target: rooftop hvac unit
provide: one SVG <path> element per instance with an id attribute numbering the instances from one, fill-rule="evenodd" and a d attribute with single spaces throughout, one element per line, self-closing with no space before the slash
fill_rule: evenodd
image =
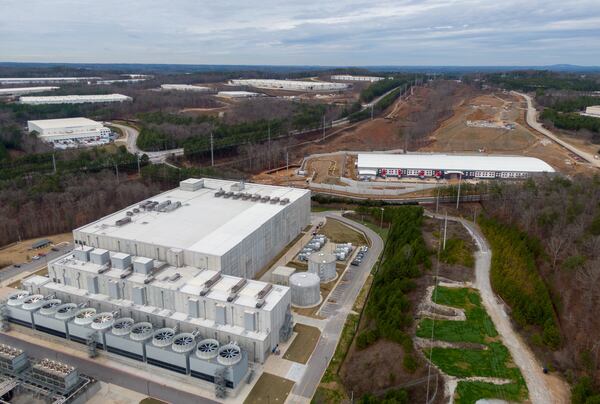
<path id="1" fill-rule="evenodd" d="M 220 348 L 218 351 L 218 355 L 217 360 L 221 365 L 228 366 L 232 366 L 236 364 L 241 360 L 242 356 L 241 350 L 237 344 L 233 343 L 228 343 Z"/>
<path id="2" fill-rule="evenodd" d="M 162 202 L 157 205 L 156 204 L 155 210 L 161 212 L 169 205 L 171 204 L 171 200 L 167 200 Z"/>
<path id="3" fill-rule="evenodd" d="M 247 200 L 251 198 L 252 196 L 252 194 L 248 193 L 243 193 L 242 195 L 242 199 L 245 200 Z"/>
<path id="4" fill-rule="evenodd" d="M 157 347 L 165 347 L 172 344 L 175 333 L 174 329 L 170 328 L 162 328 L 156 331 L 155 331 L 153 335 L 152 344 Z"/>
<path id="5" fill-rule="evenodd" d="M 150 276 L 146 278 L 145 278 L 143 282 L 145 283 L 143 284 L 148 284 L 155 280 L 155 277 L 154 276 Z"/>
<path id="6" fill-rule="evenodd" d="M 261 197 L 261 195 L 259 194 L 253 194 L 251 198 L 252 201 L 258 201 Z"/>
<path id="7" fill-rule="evenodd" d="M 233 192 L 229 191 L 227 192 L 225 192 L 223 196 L 225 197 L 223 198 L 231 198 L 229 197 L 233 196 Z"/>
<path id="8" fill-rule="evenodd" d="M 206 339 L 201 341 L 197 344 L 196 355 L 199 359 L 208 360 L 215 358 L 217 356 L 220 344 L 217 340 L 213 339 Z"/>
<path id="9" fill-rule="evenodd" d="M 43 295 L 32 295 L 25 298 L 21 307 L 25 310 L 35 310 L 41 307 L 46 302 Z"/>
<path id="10" fill-rule="evenodd" d="M 272 198 L 271 198 L 270 202 L 271 204 L 275 204 L 279 202 L 280 200 L 280 198 L 278 197 L 274 197 Z"/>
<path id="11" fill-rule="evenodd" d="M 282 198 L 279 203 L 281 204 L 279 205 L 285 205 L 289 203 L 290 202 L 289 198 Z"/>
<path id="12" fill-rule="evenodd" d="M 134 215 L 135 214 L 131 211 L 127 211 L 126 214 L 126 216 L 130 216 L 129 217 Z"/>
<path id="13" fill-rule="evenodd" d="M 78 325 L 85 325 L 90 324 L 93 320 L 93 318 L 96 314 L 96 309 L 92 308 L 86 308 L 79 310 L 75 316 L 74 323 Z"/>
<path id="14" fill-rule="evenodd" d="M 245 185 L 243 181 L 239 182 L 238 182 L 231 185 L 230 190 L 233 191 L 242 191 L 245 187 Z"/>
<path id="15" fill-rule="evenodd" d="M 7 303 L 10 306 L 20 306 L 24 301 L 30 294 L 28 291 L 21 291 L 13 293 L 9 297 Z"/>
<path id="16" fill-rule="evenodd" d="M 233 199 L 240 199 L 242 197 L 243 193 L 239 192 L 237 192 L 233 195 Z"/>
<path id="17" fill-rule="evenodd" d="M 210 279 L 205 282 L 203 290 L 200 293 L 201 296 L 205 296 L 210 290 L 213 285 L 221 279 L 221 273 L 217 273 L 210 278 Z"/>
<path id="18" fill-rule="evenodd" d="M 140 209 L 139 208 L 135 208 L 132 210 L 134 214 L 138 214 L 140 211 Z"/>
<path id="19" fill-rule="evenodd" d="M 224 195 L 225 191 L 221 188 L 213 195 L 216 197 L 220 197 Z"/>
<path id="20" fill-rule="evenodd" d="M 255 307 L 258 308 L 262 308 L 266 302 L 265 301 L 264 299 L 257 299 L 257 301 Z"/>
<path id="21" fill-rule="evenodd" d="M 170 212 L 180 207 L 181 207 L 181 202 L 177 201 L 174 203 L 172 203 L 166 206 L 162 211 L 166 212 Z"/>
<path id="22" fill-rule="evenodd" d="M 183 353 L 191 351 L 195 346 L 195 339 L 197 332 L 193 333 L 183 333 L 179 334 L 173 338 L 172 347 L 171 345 L 172 350 L 179 353 Z"/>
<path id="23" fill-rule="evenodd" d="M 61 300 L 57 299 L 52 299 L 45 302 L 40 308 L 39 313 L 45 315 L 54 315 L 59 307 L 61 306 Z"/>
<path id="24" fill-rule="evenodd" d="M 114 313 L 105 312 L 94 315 L 91 322 L 91 327 L 96 330 L 105 330 L 113 326 L 114 322 Z"/>
<path id="25" fill-rule="evenodd" d="M 129 334 L 134 324 L 134 320 L 131 318 L 122 318 L 115 320 L 112 329 L 112 334 L 121 336 Z"/>
<path id="26" fill-rule="evenodd" d="M 104 266 L 106 267 L 100 268 L 97 272 L 98 274 L 102 274 L 110 270 L 110 267 L 108 266 Z"/>
<path id="27" fill-rule="evenodd" d="M 122 226 L 126 224 L 132 222 L 131 217 L 127 216 L 127 217 L 122 218 L 116 221 L 115 224 L 117 226 Z"/>
<path id="28" fill-rule="evenodd" d="M 167 279 L 171 282 L 177 281 L 177 280 L 181 278 L 181 274 L 180 273 L 176 273 L 172 275 Z"/>
<path id="29" fill-rule="evenodd" d="M 247 282 L 247 280 L 243 278 L 238 281 L 238 283 L 231 288 L 230 293 L 227 299 L 228 303 L 233 301 L 237 298 L 238 294 L 239 291 L 244 287 Z"/>
<path id="30" fill-rule="evenodd" d="M 55 318 L 61 320 L 67 320 L 72 318 L 76 315 L 79 310 L 79 306 L 73 303 L 67 303 L 57 307 Z"/>
<path id="31" fill-rule="evenodd" d="M 141 204 L 140 202 L 139 209 L 143 209 L 145 210 L 151 203 L 152 205 L 152 201 L 150 200 L 146 200 L 148 201 L 143 201 Z"/>
<path id="32" fill-rule="evenodd" d="M 153 327 L 151 323 L 145 322 L 135 323 L 132 327 L 129 335 L 131 340 L 142 341 L 152 337 L 153 335 Z"/>
<path id="33" fill-rule="evenodd" d="M 273 285 L 271 284 L 266 284 L 261 291 L 257 294 L 257 298 L 260 299 L 264 299 L 268 293 L 272 290 Z"/>
<path id="34" fill-rule="evenodd" d="M 265 203 L 269 201 L 270 200 L 270 196 L 265 196 L 261 197 L 260 201 L 261 203 Z"/>

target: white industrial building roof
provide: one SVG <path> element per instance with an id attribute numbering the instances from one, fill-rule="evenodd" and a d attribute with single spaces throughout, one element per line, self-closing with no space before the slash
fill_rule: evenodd
<path id="1" fill-rule="evenodd" d="M 47 104 L 70 103 L 102 102 L 115 102 L 132 101 L 131 97 L 120 94 L 95 94 L 91 95 L 75 95 L 53 96 L 28 96 L 19 98 L 19 102 L 25 104 Z"/>
<path id="2" fill-rule="evenodd" d="M 16 77 L 18 78 L 10 77 L 0 77 L 0 83 L 5 84 L 28 83 L 54 82 L 74 82 L 88 80 L 94 80 L 101 79 L 101 77 Z"/>
<path id="3" fill-rule="evenodd" d="M 448 171 L 457 170 L 489 171 L 542 172 L 554 172 L 555 170 L 547 163 L 537 158 L 520 156 L 486 155 L 432 154 L 392 154 L 362 153 L 358 156 L 357 165 L 359 169 L 396 168 L 425 169 L 436 169 Z"/>
<path id="4" fill-rule="evenodd" d="M 139 204 L 134 205 L 75 230 L 82 233 L 107 235 L 111 237 L 173 248 L 178 248 L 215 256 L 223 255 L 256 230 L 275 215 L 285 209 L 287 205 L 256 202 L 249 200 L 215 197 L 214 193 L 221 188 L 226 191 L 237 182 L 204 178 L 204 187 L 192 192 L 177 188 L 148 199 L 160 202 L 170 200 L 174 203 L 180 202 L 182 206 L 170 212 L 142 211 L 131 216 L 131 223 L 120 226 L 115 225 L 116 220 L 126 217 L 126 212 L 136 208 Z M 257 184 L 246 184 L 242 192 L 289 199 L 291 203 L 307 194 L 310 190 Z"/>
<path id="5" fill-rule="evenodd" d="M 198 91 L 203 92 L 208 91 L 211 89 L 209 87 L 192 85 L 188 84 L 162 84 L 161 87 L 164 90 L 173 90 L 194 91 Z"/>
<path id="6" fill-rule="evenodd" d="M 38 120 L 28 121 L 28 123 L 33 124 L 42 129 L 55 129 L 75 127 L 84 126 L 97 126 L 102 124 L 88 118 L 80 117 L 74 118 L 51 119 L 43 120 Z"/>
<path id="7" fill-rule="evenodd" d="M 219 91 L 216 96 L 235 98 L 250 97 L 254 97 L 262 95 L 260 93 L 244 91 Z"/>
<path id="8" fill-rule="evenodd" d="M 6 88 L 0 88 L 0 95 L 16 95 L 29 93 L 44 92 L 59 89 L 59 87 L 53 86 L 43 86 L 45 87 L 39 86 L 41 87 L 28 87 Z"/>

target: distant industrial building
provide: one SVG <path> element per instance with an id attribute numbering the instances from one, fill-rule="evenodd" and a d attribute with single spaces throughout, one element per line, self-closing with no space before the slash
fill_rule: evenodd
<path id="1" fill-rule="evenodd" d="M 229 85 L 244 86 L 266 89 L 275 89 L 291 91 L 306 91 L 311 92 L 334 91 L 341 91 L 349 88 L 349 84 L 327 82 L 311 81 L 287 80 L 263 79 L 233 79 L 229 81 Z"/>
<path id="2" fill-rule="evenodd" d="M 80 142 L 86 140 L 100 140 L 104 139 L 108 142 L 112 131 L 100 123 L 87 118 L 79 117 L 75 118 L 53 119 L 28 121 L 28 128 L 29 132 L 37 132 L 37 137 L 46 142 L 51 143 L 57 146 L 71 142 Z"/>
<path id="3" fill-rule="evenodd" d="M 25 94 L 29 94 L 43 92 L 51 91 L 59 89 L 59 87 L 53 86 L 46 86 L 44 87 L 28 87 L 6 88 L 0 88 L 0 96 L 8 95 L 9 96 L 16 96 Z"/>
<path id="4" fill-rule="evenodd" d="M 596 116 L 600 117 L 600 105 L 596 105 L 598 106 L 590 106 L 586 108 L 586 113 L 587 115 Z"/>
<path id="5" fill-rule="evenodd" d="M 135 83 L 142 82 L 146 80 L 145 78 L 131 78 L 129 79 L 112 79 L 98 80 L 97 79 L 96 84 L 100 85 L 121 84 L 130 84 Z"/>
<path id="6" fill-rule="evenodd" d="M 204 269 L 217 270 L 229 275 L 252 278 L 310 223 L 310 190 L 210 179 L 189 179 L 181 182 L 180 187 L 163 193 L 98 220 L 73 231 L 75 243 L 162 261 L 178 267 L 186 265 Z"/>
<path id="7" fill-rule="evenodd" d="M 101 77 L 30 77 L 32 78 L 27 77 L 23 78 L 0 78 L 0 84 L 16 84 L 39 83 L 73 83 L 83 81 L 92 81 L 101 79 Z"/>
<path id="8" fill-rule="evenodd" d="M 205 87 L 186 84 L 162 84 L 161 87 L 162 90 L 167 90 L 186 91 L 207 92 L 211 90 L 209 87 Z"/>
<path id="9" fill-rule="evenodd" d="M 262 96 L 263 94 L 258 93 L 254 92 L 242 91 L 219 91 L 217 94 L 218 97 L 231 98 L 250 98 Z"/>
<path id="10" fill-rule="evenodd" d="M 342 75 L 333 75 L 329 77 L 332 79 L 330 80 L 347 81 L 372 82 L 376 82 L 385 79 L 382 77 L 368 76 L 364 76 Z"/>
<path id="11" fill-rule="evenodd" d="M 20 97 L 19 102 L 22 104 L 36 105 L 51 104 L 68 104 L 93 103 L 129 102 L 133 100 L 131 97 L 120 94 L 101 94 L 99 95 L 76 95 L 54 96 L 32 96 Z"/>
<path id="12" fill-rule="evenodd" d="M 365 153 L 358 155 L 357 163 L 358 175 L 362 178 L 390 177 L 443 178 L 458 177 L 480 179 L 491 179 L 495 178 L 508 179 L 526 178 L 532 175 L 555 172 L 554 168 L 538 158 L 518 156 L 484 155 L 433 154 L 387 154 Z"/>

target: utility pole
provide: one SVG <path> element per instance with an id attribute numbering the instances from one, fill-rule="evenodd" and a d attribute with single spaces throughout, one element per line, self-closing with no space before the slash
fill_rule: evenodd
<path id="1" fill-rule="evenodd" d="M 383 228 L 383 221 L 384 209 L 383 207 L 379 209 L 381 209 L 381 212 L 380 227 L 382 230 Z"/>
<path id="2" fill-rule="evenodd" d="M 56 165 L 55 154 L 53 152 L 52 156 L 53 166 L 53 171 L 55 175 L 57 170 Z"/>
<path id="3" fill-rule="evenodd" d="M 211 130 L 210 134 L 210 138 L 211 156 L 211 166 L 214 166 L 214 146 L 213 133 Z"/>
<path id="4" fill-rule="evenodd" d="M 116 161 L 114 162 L 115 168 L 115 170 L 117 182 L 119 182 L 119 178 L 118 165 Z"/>
<path id="5" fill-rule="evenodd" d="M 458 190 L 457 197 L 456 206 L 457 210 L 459 208 L 460 194 L 461 188 L 462 174 L 459 174 L 459 179 Z"/>
<path id="6" fill-rule="evenodd" d="M 445 213 L 444 225 L 443 240 L 443 250 L 445 250 L 447 233 L 447 224 L 448 220 L 447 211 Z"/>
<path id="7" fill-rule="evenodd" d="M 139 153 L 136 153 L 137 161 L 138 175 L 141 175 L 140 160 L 140 158 Z"/>
<path id="8" fill-rule="evenodd" d="M 271 137 L 270 126 L 270 122 L 268 122 L 268 153 L 269 167 L 269 171 L 271 168 Z"/>
<path id="9" fill-rule="evenodd" d="M 371 103 L 371 120 L 375 119 L 374 118 L 374 103 Z"/>

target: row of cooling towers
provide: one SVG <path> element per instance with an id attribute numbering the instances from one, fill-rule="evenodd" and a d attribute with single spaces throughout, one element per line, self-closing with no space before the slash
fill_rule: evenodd
<path id="1" fill-rule="evenodd" d="M 93 308 L 80 306 L 73 303 L 63 303 L 60 299 L 46 298 L 42 295 L 32 294 L 26 291 L 19 291 L 8 297 L 7 304 L 9 321 L 81 343 L 88 343 L 90 336 L 94 338 L 98 347 L 107 351 L 211 382 L 215 382 L 215 374 L 221 372 L 224 376 L 227 387 L 234 388 L 248 371 L 248 355 L 234 342 L 221 345 L 218 340 L 210 338 L 200 339 L 198 333 L 179 333 L 173 328 L 156 328 L 149 322 L 136 322 L 131 318 L 126 317 L 118 318 L 117 313 L 105 312 L 98 312 Z"/>

